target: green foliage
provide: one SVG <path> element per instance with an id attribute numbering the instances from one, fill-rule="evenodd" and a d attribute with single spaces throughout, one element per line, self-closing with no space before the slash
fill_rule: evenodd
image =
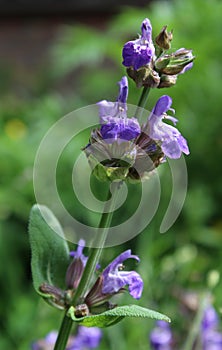
<path id="1" fill-rule="evenodd" d="M 70 260 L 69 253 L 69 249 L 61 227 L 58 221 L 51 211 L 46 206 L 34 205 L 30 214 L 29 229 L 29 233 L 32 255 L 31 264 L 34 288 L 40 295 L 44 296 L 44 294 L 39 292 L 39 288 L 42 284 L 47 282 L 50 285 L 62 288 L 65 287 L 65 274 Z M 45 220 L 47 217 L 47 223 Z M 47 224 L 50 223 L 50 226 Z"/>
<path id="2" fill-rule="evenodd" d="M 120 306 L 104 312 L 98 315 L 95 315 L 78 318 L 75 317 L 75 309 L 72 307 L 69 309 L 68 314 L 74 321 L 84 326 L 91 327 L 98 327 L 102 328 L 111 326 L 119 322 L 126 317 L 133 317 L 148 318 L 158 320 L 163 320 L 170 323 L 170 319 L 166 316 L 158 312 L 135 305 L 126 305 L 124 306 Z"/>

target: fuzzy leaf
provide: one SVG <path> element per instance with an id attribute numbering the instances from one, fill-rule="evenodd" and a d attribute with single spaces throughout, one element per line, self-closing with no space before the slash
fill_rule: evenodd
<path id="1" fill-rule="evenodd" d="M 160 313 L 140 306 L 134 305 L 128 305 L 124 306 L 120 306 L 104 312 L 100 314 L 78 318 L 75 317 L 75 311 L 74 307 L 71 307 L 68 312 L 68 314 L 72 319 L 73 321 L 77 322 L 82 325 L 89 327 L 94 327 L 94 326 L 98 327 L 103 328 L 113 325 L 121 321 L 125 317 L 138 317 L 154 319 L 158 320 L 162 320 L 170 322 L 170 318 Z"/>
<path id="2" fill-rule="evenodd" d="M 63 289 L 65 282 L 65 274 L 70 260 L 68 246 L 66 241 L 61 227 L 58 221 L 54 215 L 46 206 L 38 205 L 34 205 L 31 210 L 29 225 L 29 233 L 32 255 L 31 262 L 31 266 L 34 288 L 41 296 L 47 296 L 39 291 L 40 285 L 44 283 L 58 287 Z M 44 212 L 44 216 L 47 216 L 47 220 L 51 226 L 56 228 L 56 230 L 60 232 L 60 236 L 47 224 L 40 212 Z"/>

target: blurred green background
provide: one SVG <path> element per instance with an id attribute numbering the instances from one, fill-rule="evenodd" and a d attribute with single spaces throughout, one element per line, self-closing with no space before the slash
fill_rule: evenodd
<path id="1" fill-rule="evenodd" d="M 78 22 L 58 27 L 54 38 L 47 47 L 47 54 L 34 73 L 11 65 L 0 59 L 0 91 L 1 95 L 0 108 L 0 242 L 0 275 L 1 287 L 0 310 L 0 349 L 30 349 L 30 343 L 45 336 L 51 329 L 58 329 L 62 316 L 61 312 L 53 309 L 40 300 L 33 290 L 30 269 L 30 251 L 27 232 L 28 217 L 31 206 L 35 203 L 32 181 L 32 169 L 36 152 L 40 141 L 51 125 L 70 111 L 105 99 L 115 100 L 117 92 L 116 82 L 126 73 L 121 64 L 121 50 L 124 42 L 135 37 L 145 16 L 151 19 L 154 37 L 166 23 L 174 32 L 173 49 L 184 47 L 193 49 L 196 59 L 193 69 L 179 78 L 174 88 L 151 91 L 147 107 L 151 109 L 158 97 L 165 93 L 171 95 L 179 122 L 178 128 L 188 140 L 191 153 L 186 159 L 189 179 L 187 198 L 180 217 L 167 233 L 159 234 L 159 228 L 170 197 L 169 188 L 170 175 L 167 166 L 165 172 L 161 169 L 161 183 L 162 189 L 161 202 L 154 221 L 136 238 L 120 247 L 106 249 L 103 261 L 104 265 L 124 249 L 130 248 L 142 258 L 138 269 L 144 280 L 144 293 L 138 304 L 159 310 L 171 317 L 178 346 L 184 342 L 193 314 L 184 307 L 186 291 L 202 292 L 211 288 L 217 310 L 222 306 L 221 281 L 220 277 L 222 266 L 222 228 L 221 205 L 222 196 L 221 165 L 222 144 L 221 91 L 222 67 L 221 23 L 222 3 L 218 0 L 204 1 L 198 0 L 176 1 L 154 2 L 147 8 L 125 7 L 121 12 L 96 26 Z M 100 349 L 149 349 L 148 335 L 154 321 L 131 319 L 105 330 Z M 88 141 L 88 136 L 85 132 L 75 148 L 68 151 L 59 170 L 58 183 L 67 207 L 72 201 L 69 175 L 73 165 L 73 157 Z M 129 104 L 138 103 L 140 92 L 130 80 Z M 77 217 L 95 220 L 76 204 Z M 129 296 L 122 296 L 118 301 L 123 304 L 134 301 Z M 128 211 L 132 210 L 133 203 L 129 198 L 127 206 Z M 36 52 L 36 61 L 41 53 Z"/>

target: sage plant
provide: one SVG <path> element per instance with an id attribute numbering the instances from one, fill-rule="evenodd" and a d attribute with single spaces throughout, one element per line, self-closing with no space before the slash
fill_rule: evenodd
<path id="1" fill-rule="evenodd" d="M 35 290 L 50 304 L 64 311 L 64 317 L 56 340 L 53 332 L 54 350 L 72 349 L 73 341 L 79 342 L 79 349 L 82 341 L 77 329 L 77 335 L 70 335 L 71 329 L 74 324 L 78 326 L 103 328 L 117 323 L 126 317 L 145 317 L 170 322 L 169 318 L 161 313 L 136 305 L 125 305 L 119 306 L 111 302 L 113 296 L 120 293 L 128 293 L 136 300 L 141 299 L 143 288 L 143 279 L 135 270 L 128 271 L 122 264 L 130 258 L 137 264 L 140 259 L 129 249 L 124 251 L 105 267 L 100 267 L 102 254 L 112 220 L 114 204 L 120 188 L 123 182 L 139 183 L 151 177 L 154 170 L 168 159 L 179 159 L 183 153 L 189 155 L 188 143 L 176 127 L 177 120 L 174 116 L 175 111 L 171 108 L 172 100 L 170 96 L 164 95 L 159 98 L 150 113 L 146 112 L 146 121 L 142 123 L 139 117 L 141 110 L 145 107 L 150 89 L 155 88 L 171 87 L 176 84 L 177 77 L 192 67 L 194 57 L 191 50 L 182 48 L 174 52 L 169 52 L 173 35 L 168 33 L 165 25 L 153 42 L 152 35 L 152 28 L 150 20 L 145 18 L 141 26 L 141 35 L 136 39 L 125 43 L 122 50 L 123 64 L 126 68 L 128 76 L 134 80 L 138 88 L 143 88 L 138 104 L 133 117 L 129 117 L 128 113 L 127 100 L 129 91 L 127 75 L 119 79 L 119 92 L 116 101 L 102 100 L 97 103 L 99 127 L 92 130 L 89 139 L 89 143 L 82 148 L 92 169 L 92 173 L 101 181 L 106 181 L 113 184 L 112 199 L 106 203 L 98 228 L 100 232 L 92 242 L 87 255 L 83 253 L 85 241 L 81 238 L 75 250 L 70 252 L 66 241 L 62 235 L 55 234 L 53 227 L 60 227 L 51 211 L 42 205 L 35 205 L 31 212 L 29 230 L 32 253 L 32 271 Z M 53 224 L 50 228 L 42 217 L 43 211 Z M 50 276 L 50 270 L 53 266 L 53 272 Z"/>

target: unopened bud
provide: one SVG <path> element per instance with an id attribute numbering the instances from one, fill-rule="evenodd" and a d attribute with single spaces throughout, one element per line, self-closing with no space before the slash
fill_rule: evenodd
<path id="1" fill-rule="evenodd" d="M 48 303 L 60 309 L 64 309 L 66 305 L 66 292 L 61 289 L 52 285 L 49 285 L 48 283 L 44 283 L 40 285 L 39 290 L 41 293 L 45 295 L 45 300 L 49 302 Z"/>
<path id="2" fill-rule="evenodd" d="M 170 87 L 176 84 L 177 79 L 177 75 L 165 75 L 163 74 L 160 79 L 160 83 L 158 87 L 159 88 L 165 88 Z"/>
<path id="3" fill-rule="evenodd" d="M 170 49 L 171 45 L 171 40 L 172 42 L 173 36 L 172 31 L 168 33 L 167 30 L 167 26 L 164 26 L 159 34 L 155 39 L 156 44 L 161 48 L 165 50 L 166 50 Z"/>
<path id="4" fill-rule="evenodd" d="M 171 56 L 169 55 L 165 55 L 160 57 L 155 61 L 155 68 L 159 71 L 160 71 L 166 67 L 170 62 Z"/>
<path id="5" fill-rule="evenodd" d="M 160 72 L 164 74 L 174 75 L 177 74 L 181 73 L 186 66 L 192 62 L 195 58 L 192 53 L 192 50 L 182 49 L 180 49 L 170 55 L 170 60 L 168 64 L 164 68 L 160 69 Z"/>
<path id="6" fill-rule="evenodd" d="M 84 266 L 82 260 L 79 258 L 75 259 L 75 257 L 72 262 L 70 264 L 67 270 L 66 275 L 66 286 L 71 289 L 76 289 L 78 286 L 80 279 L 81 279 L 84 268 Z"/>

